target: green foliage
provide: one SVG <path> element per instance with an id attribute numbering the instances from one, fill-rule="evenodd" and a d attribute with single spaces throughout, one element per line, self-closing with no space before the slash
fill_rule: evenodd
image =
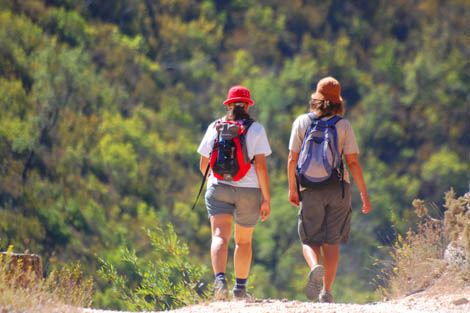
<path id="1" fill-rule="evenodd" d="M 134 277 L 132 281 L 123 274 L 117 272 L 115 265 L 99 257 L 101 266 L 99 273 L 103 278 L 110 281 L 126 305 L 126 309 L 139 311 L 146 310 L 167 310 L 197 302 L 205 297 L 203 289 L 202 277 L 207 270 L 205 266 L 194 265 L 189 258 L 189 250 L 187 244 L 179 240 L 170 223 L 166 229 L 157 226 L 154 230 L 146 230 L 154 251 L 149 252 L 150 261 L 145 261 L 137 256 L 135 250 L 130 251 L 126 248 L 121 250 L 120 261 L 125 262 L 127 272 Z"/>
<path id="2" fill-rule="evenodd" d="M 341 249 L 342 256 L 334 292 L 337 301 L 363 302 L 374 297 L 371 282 L 376 273 L 371 260 L 388 257 L 376 247 L 393 243 L 397 232 L 405 233 L 417 220 L 410 209 L 410 202 L 417 197 L 442 205 L 441 193 L 453 186 L 457 194 L 466 193 L 469 181 L 470 129 L 470 67 L 466 21 L 470 19 L 468 1 L 419 0 L 415 2 L 371 1 L 367 2 L 247 0 L 217 1 L 144 1 L 0 0 L 0 250 L 10 245 L 41 254 L 49 267 L 79 259 L 86 274 L 95 276 L 99 266 L 94 254 L 98 252 L 109 264 L 118 264 L 122 248 L 132 247 L 142 265 L 154 260 L 148 252 L 149 239 L 141 229 L 171 223 L 190 247 L 196 263 L 210 264 L 209 248 L 211 231 L 202 200 L 194 211 L 189 210 L 201 179 L 197 146 L 208 124 L 226 113 L 222 103 L 231 84 L 244 84 L 251 90 L 255 103 L 249 113 L 266 127 L 273 153 L 268 159 L 273 199 L 271 218 L 255 230 L 251 292 L 260 297 L 302 299 L 307 268 L 302 257 L 296 231 L 296 210 L 287 202 L 286 179 L 287 146 L 293 119 L 307 110 L 309 98 L 319 78 L 333 74 L 342 84 L 342 95 L 347 104 L 346 116 L 352 123 L 361 150 L 360 157 L 374 209 L 366 217 L 358 212 L 360 201 L 357 190 L 353 188 L 353 225 L 350 242 Z M 122 302 L 110 288 L 110 283 L 100 279 L 96 284 L 94 307 L 119 308 Z M 137 275 L 128 275 L 128 284 L 138 286 Z M 115 268 L 125 272 L 127 264 Z"/>

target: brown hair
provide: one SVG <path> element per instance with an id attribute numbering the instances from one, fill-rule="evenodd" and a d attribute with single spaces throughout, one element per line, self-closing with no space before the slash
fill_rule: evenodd
<path id="1" fill-rule="evenodd" d="M 241 103 L 235 103 L 232 108 L 229 108 L 227 113 L 226 116 L 227 120 L 232 120 L 237 121 L 241 120 L 250 119 L 251 118 L 246 109 L 249 104 L 243 102 L 242 106 Z M 230 105 L 231 104 L 226 105 L 229 107 Z"/>
<path id="2" fill-rule="evenodd" d="M 339 103 L 334 103 L 330 101 L 327 100 L 311 99 L 309 103 L 310 105 L 310 110 L 314 113 L 320 116 L 338 115 L 343 116 L 345 112 L 345 108 L 344 101 L 343 101 Z"/>

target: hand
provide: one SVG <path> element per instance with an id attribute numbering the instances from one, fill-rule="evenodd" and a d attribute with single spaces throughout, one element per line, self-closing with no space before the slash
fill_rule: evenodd
<path id="1" fill-rule="evenodd" d="M 297 190 L 295 189 L 289 189 L 288 197 L 291 204 L 295 206 L 299 206 L 300 204 L 299 196 Z"/>
<path id="2" fill-rule="evenodd" d="M 365 214 L 369 213 L 371 209 L 371 204 L 367 194 L 365 194 L 361 193 L 361 199 L 363 204 L 362 208 L 362 212 Z"/>
<path id="3" fill-rule="evenodd" d="M 261 222 L 263 222 L 269 217 L 271 209 L 270 206 L 270 200 L 263 200 L 262 204 L 261 205 L 260 214 L 261 218 Z"/>

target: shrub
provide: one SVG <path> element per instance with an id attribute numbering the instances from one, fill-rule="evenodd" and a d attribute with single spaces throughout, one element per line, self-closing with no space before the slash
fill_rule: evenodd
<path id="1" fill-rule="evenodd" d="M 470 279 L 470 273 L 470 229 L 470 192 L 462 197 L 456 198 L 455 192 L 451 189 L 445 196 L 445 211 L 443 219 L 436 219 L 430 216 L 424 201 L 419 199 L 413 201 L 417 216 L 421 218 L 416 231 L 409 230 L 405 236 L 398 235 L 397 240 L 391 248 L 391 263 L 380 262 L 383 266 L 382 272 L 379 276 L 379 294 L 388 298 L 393 298 L 409 294 L 426 289 L 446 271 L 458 278 Z M 465 248 L 466 254 L 466 268 L 450 268 L 444 258 L 444 254 L 449 244 L 454 244 Z"/>
<path id="2" fill-rule="evenodd" d="M 117 291 L 129 310 L 140 311 L 156 311 L 172 309 L 197 302 L 206 297 L 201 280 L 203 275 L 207 271 L 206 267 L 192 264 L 188 259 L 189 251 L 188 246 L 179 240 L 171 224 L 165 229 L 158 227 L 153 230 L 147 230 L 147 235 L 151 242 L 153 249 L 151 258 L 154 262 L 145 262 L 137 256 L 135 251 L 130 251 L 126 249 L 121 250 L 120 258 L 127 266 L 128 276 L 132 275 L 133 279 L 129 279 L 126 275 L 118 273 L 116 266 L 99 257 L 100 267 L 99 274 L 112 284 L 113 289 Z"/>
<path id="3" fill-rule="evenodd" d="M 33 312 L 37 313 L 64 312 L 70 313 L 81 312 L 80 308 L 91 305 L 93 281 L 89 278 L 84 277 L 79 263 L 65 266 L 61 269 L 57 271 L 52 271 L 47 278 L 37 277 L 34 271 L 30 268 L 25 270 L 18 264 L 11 264 L 11 254 L 13 247 L 10 246 L 6 255 L 0 255 L 0 312 Z M 18 259 L 18 263 L 22 261 Z"/>

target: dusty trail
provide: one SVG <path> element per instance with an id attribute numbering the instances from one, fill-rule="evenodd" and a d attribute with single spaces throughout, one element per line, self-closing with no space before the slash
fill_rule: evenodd
<path id="1" fill-rule="evenodd" d="M 225 301 L 209 302 L 190 306 L 166 312 L 177 313 L 289 313 L 305 313 L 309 312 L 336 313 L 342 312 L 355 313 L 389 313 L 393 312 L 408 313 L 451 313 L 458 312 L 466 313 L 470 312 L 470 286 L 450 290 L 444 287 L 435 286 L 428 290 L 405 297 L 388 301 L 366 304 L 362 305 L 358 304 L 346 304 L 340 303 L 330 304 L 268 299 L 249 301 Z M 85 309 L 83 313 L 115 313 L 118 311 L 107 311 L 101 310 Z"/>

